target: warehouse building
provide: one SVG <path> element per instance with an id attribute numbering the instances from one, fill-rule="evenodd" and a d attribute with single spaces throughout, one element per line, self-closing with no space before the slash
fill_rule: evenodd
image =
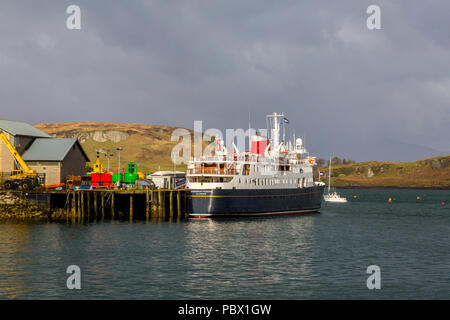
<path id="1" fill-rule="evenodd" d="M 62 139 L 54 138 L 26 123 L 6 120 L 0 120 L 0 131 L 4 133 L 15 148 L 30 168 L 45 176 L 45 184 L 47 185 L 65 182 L 67 175 L 85 175 L 86 171 L 86 163 L 89 159 L 77 139 Z M 7 147 L 0 140 L 0 172 L 4 173 L 8 173 L 15 169 L 19 169 Z"/>
<path id="2" fill-rule="evenodd" d="M 51 139 L 51 136 L 41 131 L 26 123 L 14 121 L 2 120 L 0 118 L 0 132 L 3 132 L 13 146 L 14 146 L 18 153 L 22 155 L 25 150 L 31 145 L 36 138 Z M 7 147 L 0 140 L 0 172 L 8 173 L 15 169 L 15 163 L 14 159 L 11 155 Z"/>

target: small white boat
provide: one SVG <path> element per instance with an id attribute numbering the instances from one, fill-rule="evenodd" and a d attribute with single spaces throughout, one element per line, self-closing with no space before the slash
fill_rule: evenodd
<path id="1" fill-rule="evenodd" d="M 324 195 L 324 199 L 326 202 L 341 203 L 346 203 L 347 201 L 348 200 L 344 197 L 341 197 L 336 191 L 332 193 L 331 192 L 330 190 L 331 186 L 331 156 L 330 159 L 329 165 L 328 184 L 328 193 Z"/>
<path id="2" fill-rule="evenodd" d="M 335 192 L 331 193 L 329 193 L 324 195 L 324 200 L 327 202 L 344 203 L 348 202 L 346 201 L 348 200 L 344 197 L 341 197 L 340 195 Z"/>

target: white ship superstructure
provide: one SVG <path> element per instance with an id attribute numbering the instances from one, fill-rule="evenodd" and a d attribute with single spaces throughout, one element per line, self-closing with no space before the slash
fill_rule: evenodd
<path id="1" fill-rule="evenodd" d="M 275 113 L 267 117 L 273 118 L 272 139 L 256 135 L 251 137 L 251 151 L 241 153 L 229 152 L 222 141 L 217 142 L 216 156 L 202 157 L 190 161 L 188 165 L 187 182 L 187 187 L 191 189 L 246 189 L 301 188 L 314 186 L 313 173 L 313 167 L 315 163 L 315 157 L 310 157 L 300 138 L 295 139 L 295 144 L 291 142 L 287 143 L 280 141 L 280 125 L 285 118 L 283 113 L 279 114 Z"/>
<path id="2" fill-rule="evenodd" d="M 233 142 L 234 152 L 228 151 L 223 141 L 217 139 L 215 155 L 191 160 L 188 165 L 186 188 L 193 190 L 188 197 L 189 201 L 188 206 L 191 215 L 206 216 L 224 214 L 228 215 L 255 214 L 267 212 L 283 213 L 298 210 L 304 207 L 317 211 L 320 206 L 320 200 L 317 205 L 316 193 L 322 195 L 324 183 L 320 182 L 314 182 L 313 173 L 313 167 L 315 163 L 315 157 L 311 157 L 304 146 L 302 139 L 293 137 L 289 142 L 285 141 L 284 125 L 288 122 L 283 113 L 274 113 L 267 117 L 269 125 L 269 136 L 253 135 L 250 140 L 250 151 L 240 153 Z"/>

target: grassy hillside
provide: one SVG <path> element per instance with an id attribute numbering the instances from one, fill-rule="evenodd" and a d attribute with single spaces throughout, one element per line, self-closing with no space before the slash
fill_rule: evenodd
<path id="1" fill-rule="evenodd" d="M 332 166 L 332 186 L 337 187 L 403 187 L 418 188 L 422 187 L 427 188 L 450 188 L 450 156 L 444 156 L 403 163 L 383 162 L 369 162 Z M 328 174 L 328 168 L 324 167 L 319 169 Z"/>
<path id="2" fill-rule="evenodd" d="M 153 125 L 118 123 L 54 123 L 50 124 L 40 124 L 35 127 L 53 136 L 60 138 L 78 138 L 91 161 L 90 166 L 96 161 L 96 150 L 108 150 L 114 154 L 110 159 L 110 170 L 116 172 L 118 167 L 118 153 L 115 148 L 123 147 L 123 151 L 121 151 L 121 168 L 124 168 L 129 161 L 133 161 L 137 164 L 138 170 L 147 173 L 157 171 L 159 166 L 161 170 L 173 170 L 174 168 L 171 159 L 171 150 L 179 142 L 172 142 L 171 137 L 172 133 L 177 127 Z M 107 169 L 107 157 L 103 154 L 99 154 L 105 170 Z M 186 170 L 186 165 L 175 168 L 178 170 Z M 193 134 L 192 130 L 189 131 Z"/>

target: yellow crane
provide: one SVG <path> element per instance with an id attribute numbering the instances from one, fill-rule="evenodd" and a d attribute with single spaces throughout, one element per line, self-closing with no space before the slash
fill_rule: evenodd
<path id="1" fill-rule="evenodd" d="M 4 184 L 5 189 L 20 189 L 25 190 L 32 189 L 39 185 L 39 181 L 37 172 L 35 170 L 31 170 L 4 134 L 3 132 L 0 132 L 0 139 L 4 142 L 6 146 L 9 150 L 11 154 L 20 166 L 21 166 L 22 170 L 13 170 L 8 180 Z"/>

